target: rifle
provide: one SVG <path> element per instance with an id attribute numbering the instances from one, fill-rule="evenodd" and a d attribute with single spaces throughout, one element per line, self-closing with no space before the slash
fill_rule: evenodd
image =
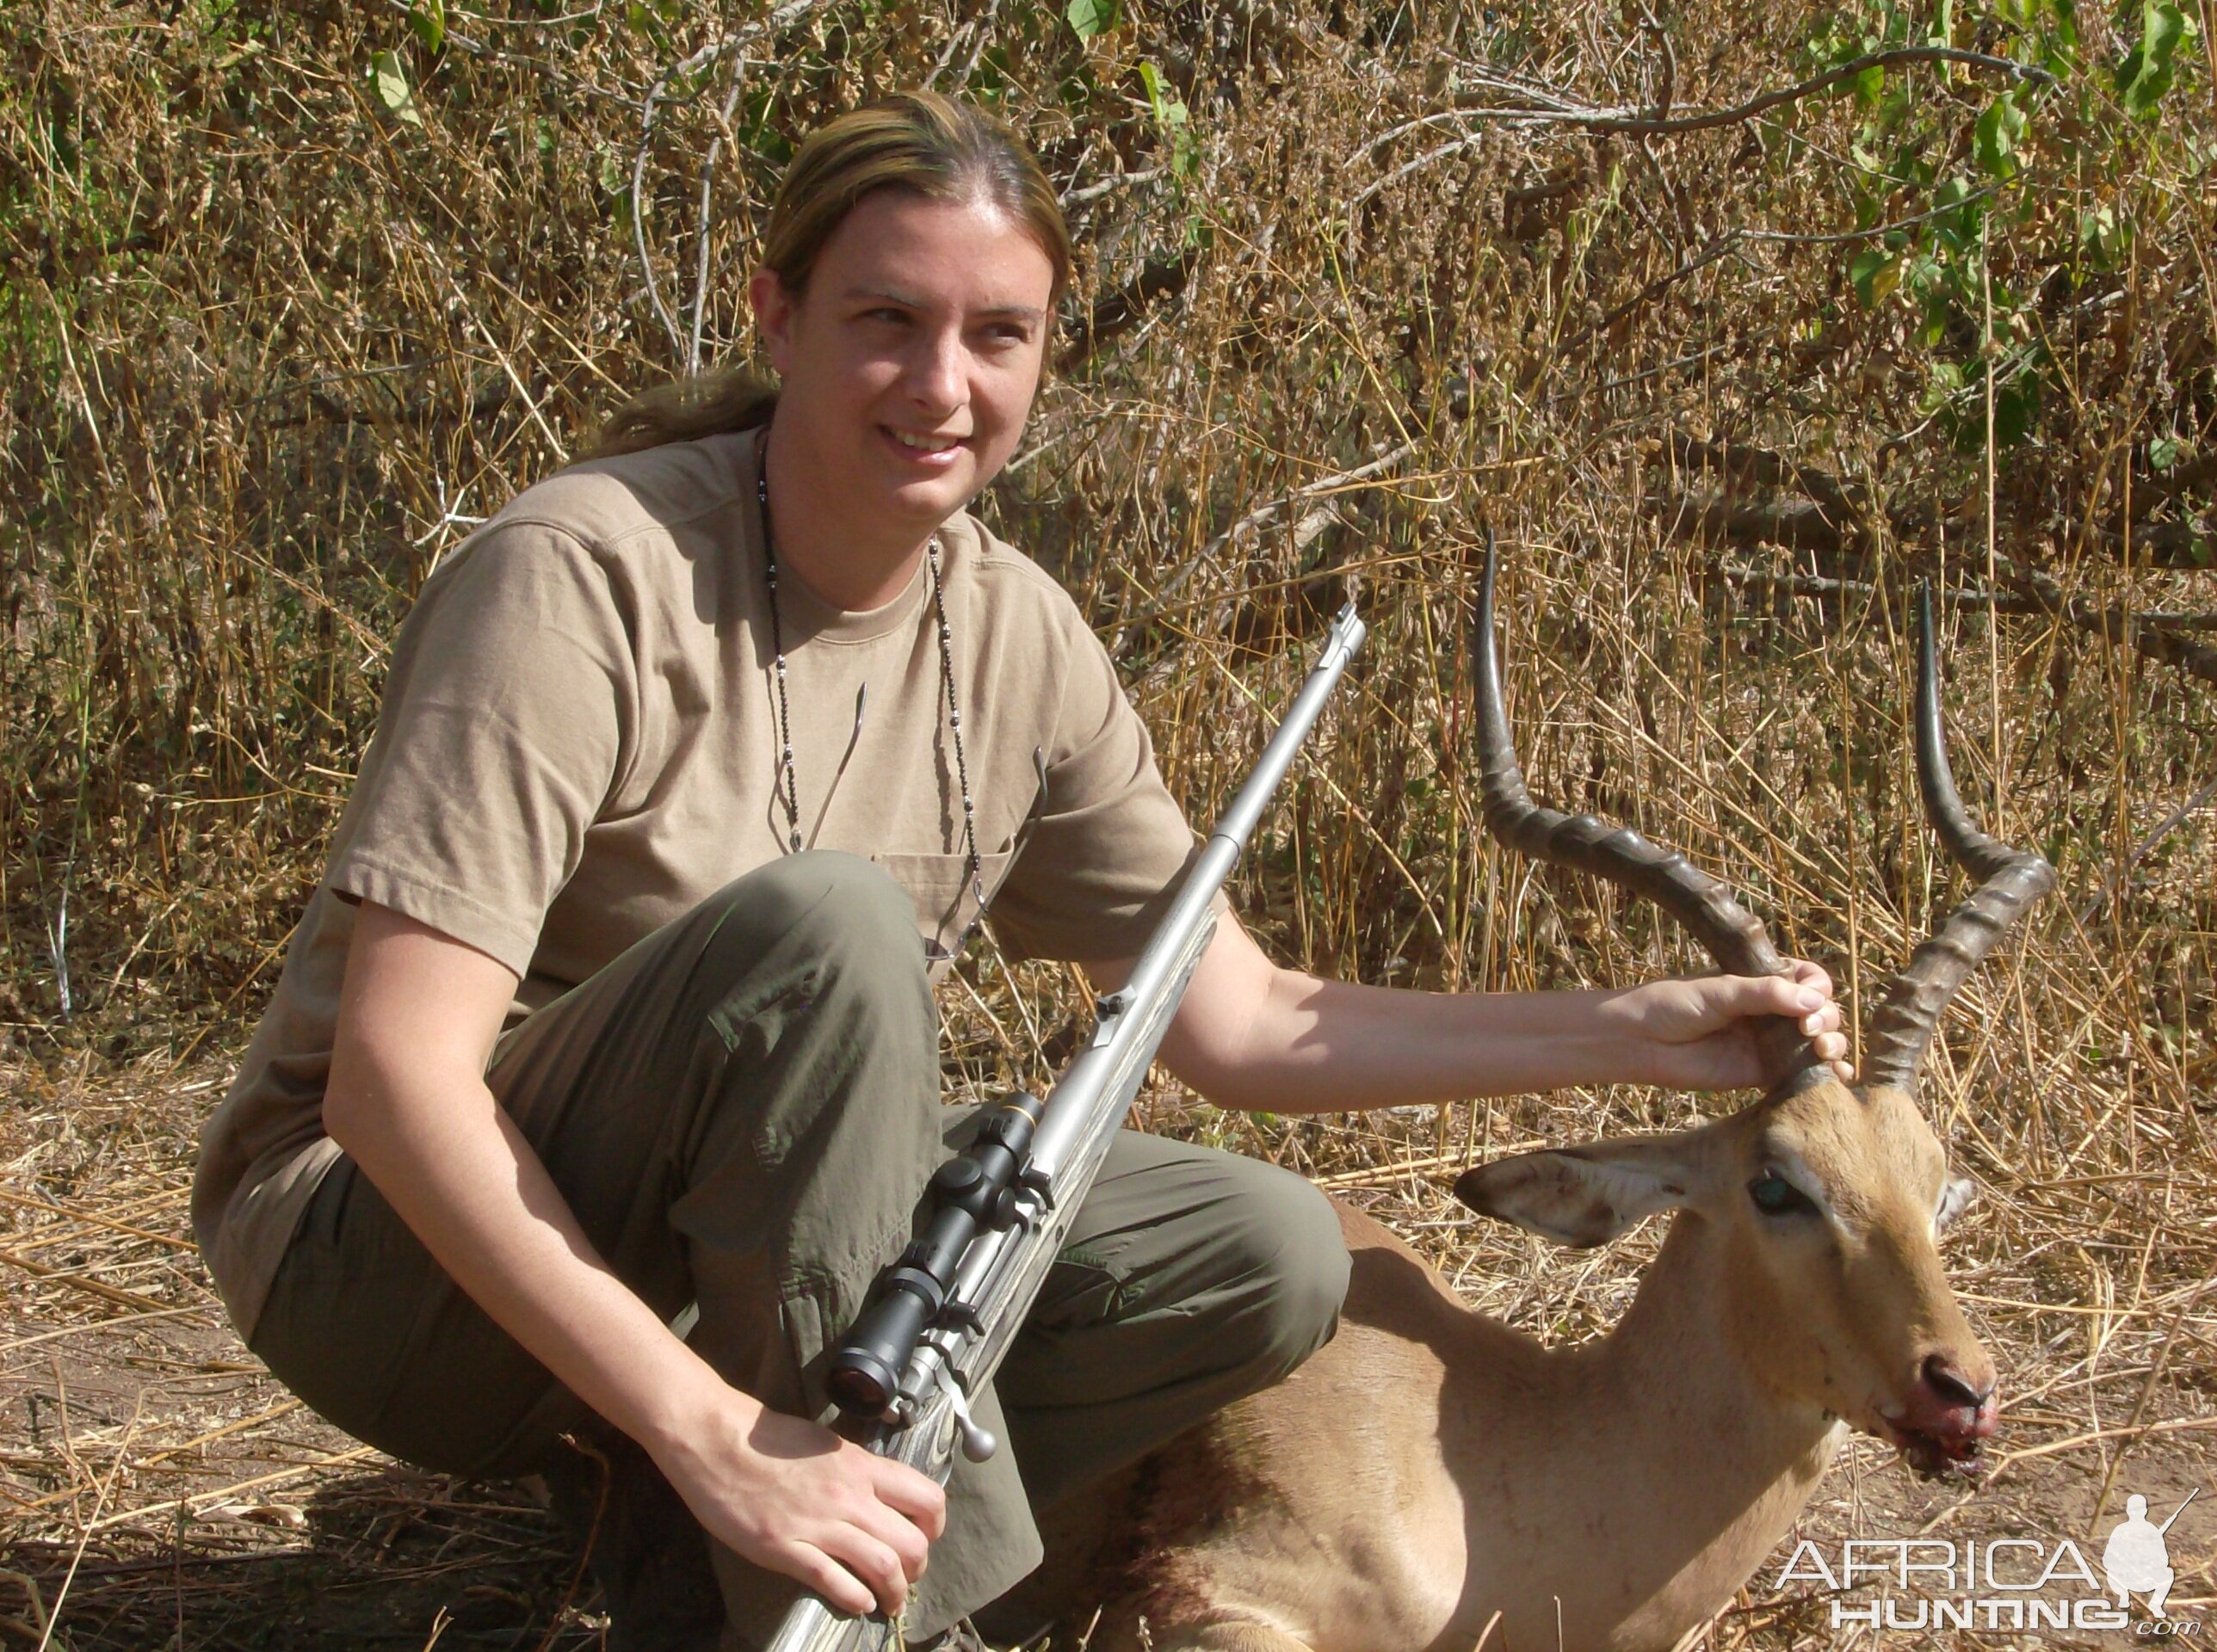
<path id="1" fill-rule="evenodd" d="M 2190 1491 L 2189 1496 L 2157 1529 L 2158 1535 L 2166 1534 L 2171 1526 L 2198 1495 L 2200 1488 L 2196 1487 Z"/>
<path id="2" fill-rule="evenodd" d="M 918 1238 L 882 1276 L 832 1359 L 826 1384 L 842 1412 L 841 1427 L 871 1448 L 947 1482 L 956 1444 L 973 1462 L 990 1458 L 1000 1443 L 972 1417 L 966 1397 L 991 1379 L 1028 1310 L 1140 1085 L 1216 925 L 1212 905 L 1366 631 L 1351 602 L 1335 620 L 1318 659 L 1249 778 L 1208 839 L 1124 985 L 1097 1002 L 1096 1029 L 1044 1101 L 1019 1091 L 989 1110 L 971 1147 L 938 1168 L 919 1204 Z M 769 1652 L 879 1652 L 894 1630 L 881 1618 L 844 1618 L 812 1593 L 789 1609 Z"/>

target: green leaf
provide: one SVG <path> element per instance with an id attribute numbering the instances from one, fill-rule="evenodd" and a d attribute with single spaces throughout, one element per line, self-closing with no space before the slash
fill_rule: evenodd
<path id="1" fill-rule="evenodd" d="M 421 116 L 414 103 L 411 88 L 398 53 L 387 49 L 373 54 L 369 72 L 379 100 L 397 120 L 407 124 L 421 126 Z"/>
<path id="2" fill-rule="evenodd" d="M 1176 95 L 1152 61 L 1141 61 L 1139 71 L 1155 118 L 1162 126 L 1173 127 L 1184 125 L 1189 117 L 1187 107 Z"/>
<path id="3" fill-rule="evenodd" d="M 2184 451 L 2183 444 L 2172 438 L 2158 438 L 2149 443 L 2147 451 L 2150 467 L 2158 473 L 2168 472 L 2175 466 Z"/>
<path id="4" fill-rule="evenodd" d="M 2152 113 L 2173 79 L 2175 57 L 2189 26 L 2177 0 L 2144 0 L 2142 39 L 2116 70 L 2116 80 L 2122 102 L 2131 114 L 2144 117 Z"/>
<path id="5" fill-rule="evenodd" d="M 2107 204 L 2083 210 L 2079 215 L 2079 247 L 2082 256 L 2098 268 L 2115 268 L 2121 263 L 2127 241 L 2121 232 L 2115 206 Z"/>
<path id="6" fill-rule="evenodd" d="M 435 54 L 442 49 L 446 28 L 446 10 L 444 0 L 411 0 L 409 14 L 411 25 L 425 52 Z"/>
<path id="7" fill-rule="evenodd" d="M 2042 385 L 2039 373 L 2028 370 L 1995 391 L 1993 404 L 1993 435 L 1997 449 L 2011 447 L 2023 441 L 2032 429 L 2041 404 Z"/>
<path id="8" fill-rule="evenodd" d="M 1991 177 L 2005 181 L 2017 171 L 2016 151 L 2029 126 L 2029 117 L 2010 95 L 1997 98 L 1979 117 L 1974 126 L 1973 154 L 1979 164 Z"/>
<path id="9" fill-rule="evenodd" d="M 1118 0 L 1070 0 L 1063 15 L 1081 40 L 1089 40 L 1114 28 L 1117 24 Z"/>
<path id="10" fill-rule="evenodd" d="M 1939 411 L 1953 402 L 1963 388 L 1963 373 L 1955 363 L 1942 361 L 1931 364 L 1928 369 L 1927 383 L 1919 402 L 1920 411 L 1928 416 Z"/>
<path id="11" fill-rule="evenodd" d="M 1895 292 L 1901 281 L 1901 262 L 1882 247 L 1874 247 L 1859 253 L 1850 263 L 1849 274 L 1858 297 L 1867 308 L 1875 309 Z"/>

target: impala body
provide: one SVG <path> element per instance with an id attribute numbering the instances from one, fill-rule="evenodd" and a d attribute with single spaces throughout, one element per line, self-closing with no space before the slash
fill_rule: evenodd
<path id="1" fill-rule="evenodd" d="M 1648 1216 L 1671 1211 L 1671 1230 L 1619 1326 L 1593 1344 L 1552 1350 L 1467 1308 L 1415 1253 L 1368 1217 L 1342 1211 L 1355 1269 L 1337 1337 L 1284 1384 L 1232 1407 L 1050 1527 L 1062 1572 L 1041 1581 L 1048 1598 L 1108 1600 L 1090 1646 L 1169 1652 L 1543 1652 L 1668 1648 L 1727 1603 L 1789 1528 L 1826 1469 L 1844 1427 L 1888 1439 L 1924 1473 L 1971 1472 L 1995 1423 L 1995 1372 L 1948 1288 L 1936 1239 L 1968 1197 L 1913 1098 L 1917 1063 L 1948 999 L 2006 927 L 2053 882 L 2046 863 L 1985 837 L 1965 818 L 1942 750 L 1929 603 L 1922 615 L 1917 767 L 1929 816 L 1952 854 L 1983 880 L 1894 980 L 1870 1026 L 1862 1082 L 1851 1087 L 1816 1060 L 1790 1022 L 1765 1029 L 1776 1087 L 1738 1113 L 1683 1131 L 1519 1155 L 1465 1172 L 1455 1192 L 1471 1207 L 1567 1245 L 1597 1246 Z M 1629 832 L 1532 804 L 1514 758 L 1493 661 L 1490 555 L 1477 633 L 1481 767 L 1489 825 L 1522 851 L 1607 876 L 1669 908 L 1735 974 L 1783 971 L 1760 923 L 1682 858 Z"/>

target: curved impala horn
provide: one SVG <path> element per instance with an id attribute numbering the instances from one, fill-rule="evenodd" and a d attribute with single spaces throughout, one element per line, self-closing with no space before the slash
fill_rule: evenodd
<path id="1" fill-rule="evenodd" d="M 1493 622 L 1496 556 L 1491 529 L 1473 644 L 1483 811 L 1489 829 L 1503 842 L 1533 858 L 1586 871 L 1662 906 L 1699 940 L 1725 971 L 1740 976 L 1790 975 L 1789 967 L 1773 946 L 1762 922 L 1737 903 L 1724 886 L 1692 866 L 1681 854 L 1651 841 L 1630 829 L 1614 827 L 1590 815 L 1570 817 L 1532 802 L 1521 774 L 1500 689 Z M 1828 1072 L 1792 1020 L 1765 1016 L 1756 1029 L 1764 1069 L 1782 1076 L 1773 1094 L 1790 1093 Z"/>
<path id="2" fill-rule="evenodd" d="M 1930 587 L 1919 585 L 1919 650 L 1916 736 L 1917 777 L 1926 814 L 1952 859 L 1981 882 L 1979 887 L 1950 913 L 1937 932 L 1917 948 L 1906 966 L 1893 978 L 1870 1023 L 1862 1082 L 1911 1089 L 1924 1051 L 1946 1005 L 1999 938 L 2034 902 L 2053 887 L 2055 874 L 2039 855 L 2011 848 L 1972 824 L 1957 791 L 1945 750 Z"/>

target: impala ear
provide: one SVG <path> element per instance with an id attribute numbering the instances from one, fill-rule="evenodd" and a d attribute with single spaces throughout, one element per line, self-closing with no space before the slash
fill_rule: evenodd
<path id="1" fill-rule="evenodd" d="M 1470 1208 L 1565 1245 L 1588 1248 L 1609 1242 L 1648 1216 L 1688 1204 L 1697 1181 L 1698 1164 L 1692 1131 L 1668 1136 L 1632 1138 L 1522 1154 L 1474 1168 L 1459 1177 L 1455 1195 Z"/>
<path id="2" fill-rule="evenodd" d="M 1941 1198 L 1933 1218 L 1935 1233 L 1944 1233 L 1953 1224 L 1977 1199 L 1977 1188 L 1967 1178 L 1951 1178 L 1943 1184 Z"/>

